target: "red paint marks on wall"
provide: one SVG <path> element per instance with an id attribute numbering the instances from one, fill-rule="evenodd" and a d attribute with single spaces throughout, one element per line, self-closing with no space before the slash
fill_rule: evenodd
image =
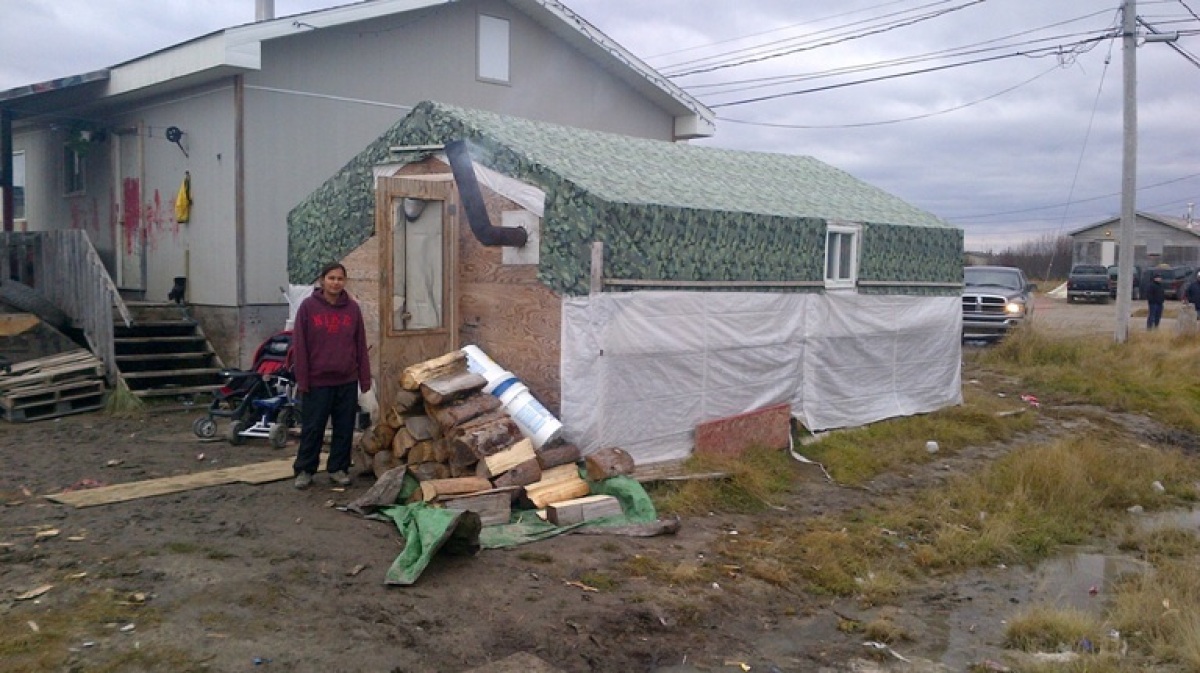
<path id="1" fill-rule="evenodd" d="M 123 218 L 121 224 L 123 232 L 122 240 L 124 241 L 126 254 L 132 255 L 135 251 L 134 242 L 141 240 L 142 230 L 140 226 L 141 210 L 140 182 L 134 178 L 125 178 L 123 182 L 122 209 Z"/>

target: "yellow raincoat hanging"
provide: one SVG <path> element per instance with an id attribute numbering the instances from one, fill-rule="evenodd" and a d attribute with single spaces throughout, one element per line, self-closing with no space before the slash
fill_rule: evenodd
<path id="1" fill-rule="evenodd" d="M 185 171 L 185 176 L 177 194 L 175 202 L 175 218 L 178 223 L 187 223 L 190 219 L 190 212 L 192 201 L 190 193 L 190 171 Z"/>

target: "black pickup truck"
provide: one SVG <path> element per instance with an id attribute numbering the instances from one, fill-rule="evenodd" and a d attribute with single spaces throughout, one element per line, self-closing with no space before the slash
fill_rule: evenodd
<path id="1" fill-rule="evenodd" d="M 1109 275 L 1107 266 L 1101 265 L 1079 264 L 1071 268 L 1067 283 L 1067 294 L 1068 302 L 1072 303 L 1082 299 L 1094 300 L 1106 303 L 1110 298 Z"/>

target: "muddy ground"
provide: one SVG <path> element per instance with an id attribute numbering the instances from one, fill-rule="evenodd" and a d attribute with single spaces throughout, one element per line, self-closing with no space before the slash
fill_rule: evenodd
<path id="1" fill-rule="evenodd" d="M 518 653 L 533 655 L 558 670 L 570 672 L 705 671 L 844 671 L 897 666 L 902 670 L 965 671 L 970 664 L 1001 657 L 1003 618 L 1044 588 L 1035 569 L 992 569 L 929 584 L 890 607 L 864 608 L 857 601 L 783 591 L 730 569 L 715 584 L 679 587 L 630 575 L 627 561 L 636 554 L 668 564 L 723 564 L 717 547 L 768 522 L 856 508 L 879 496 L 937 483 L 1005 452 L 1010 446 L 976 447 L 900 474 L 883 475 L 864 490 L 830 485 L 818 469 L 795 463 L 796 486 L 772 511 L 756 516 L 715 515 L 687 518 L 676 535 L 648 538 L 566 535 L 512 549 L 461 557 L 439 556 L 413 587 L 385 586 L 383 575 L 403 545 L 396 526 L 338 510 L 370 487 L 372 479 L 360 476 L 348 490 L 333 489 L 323 473 L 309 491 L 296 492 L 288 480 L 259 485 L 225 485 L 121 503 L 79 509 L 51 502 L 40 496 L 95 482 L 121 483 L 290 457 L 294 444 L 276 451 L 260 440 L 240 446 L 196 439 L 189 427 L 202 409 L 127 419 L 85 414 L 38 422 L 0 425 L 0 615 L 36 624 L 100 591 L 145 601 L 128 622 L 80 623 L 66 648 L 67 665 L 46 670 L 240 671 L 245 670 L 412 673 L 498 670 L 496 662 Z M 891 657 L 865 664 L 863 635 L 838 630 L 841 618 L 869 619 L 885 610 L 912 638 L 894 648 L 913 665 Z M 1042 413 L 1035 439 L 1074 429 L 1057 414 Z M 142 653 L 124 667 L 101 669 L 102 664 L 131 651 Z M 575 583 L 600 577 L 613 580 L 602 591 L 587 591 Z M 982 378 L 977 383 L 1017 397 L 1007 383 Z M 35 600 L 18 600 L 19 595 L 46 584 L 54 587 Z"/>

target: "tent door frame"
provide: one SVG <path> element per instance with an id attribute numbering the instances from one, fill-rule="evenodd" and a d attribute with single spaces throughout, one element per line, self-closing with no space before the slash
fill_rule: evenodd
<path id="1" fill-rule="evenodd" d="M 430 176 L 379 177 L 376 184 L 376 232 L 379 242 L 379 320 L 379 400 L 385 410 L 393 403 L 404 367 L 450 352 L 459 347 L 457 273 L 457 216 L 461 211 L 457 193 L 448 173 Z M 396 273 L 409 270 L 396 268 L 397 244 L 405 245 L 406 239 L 397 236 L 396 231 L 405 231 L 409 221 L 404 214 L 405 198 L 428 202 L 419 219 L 412 222 L 425 226 L 427 235 L 430 222 L 440 210 L 441 286 L 439 307 L 435 292 L 426 293 L 434 308 L 423 311 L 403 305 L 409 298 L 396 295 Z M 436 326 L 427 325 L 432 314 L 441 314 Z M 429 260 L 422 258 L 414 260 L 420 265 Z M 410 326 L 405 319 L 412 319 L 417 326 Z M 398 251 L 407 253 L 410 247 L 403 247 Z"/>

